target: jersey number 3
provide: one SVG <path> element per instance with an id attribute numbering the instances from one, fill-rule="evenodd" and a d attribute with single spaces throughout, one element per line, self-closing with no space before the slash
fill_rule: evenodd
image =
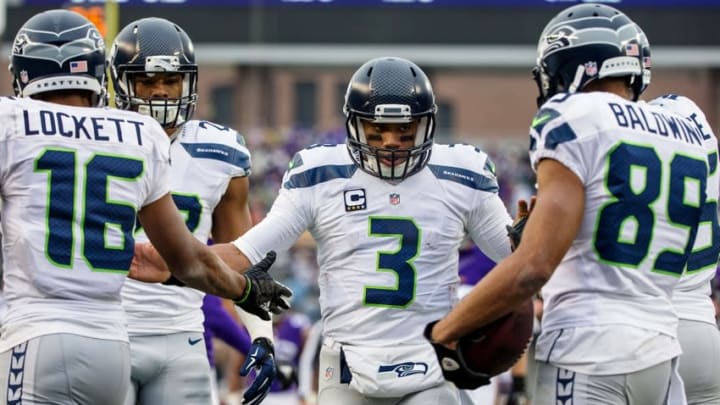
<path id="1" fill-rule="evenodd" d="M 412 261 L 418 256 L 421 239 L 421 231 L 412 219 L 406 218 L 369 217 L 369 235 L 373 237 L 396 238 L 400 247 L 394 251 L 377 251 L 376 266 L 376 272 L 391 272 L 396 274 L 396 285 L 391 287 L 379 286 L 364 286 L 364 305 L 399 308 L 405 308 L 414 301 L 417 278 L 416 271 Z"/>

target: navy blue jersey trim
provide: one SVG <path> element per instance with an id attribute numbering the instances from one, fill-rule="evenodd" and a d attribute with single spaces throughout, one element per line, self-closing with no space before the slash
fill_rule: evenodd
<path id="1" fill-rule="evenodd" d="M 283 184 L 283 188 L 288 189 L 311 187 L 321 183 L 340 178 L 349 178 L 353 176 L 358 167 L 353 164 L 349 164 L 347 165 L 330 165 L 317 167 L 309 169 L 300 173 L 291 175 L 287 181 Z"/>
<path id="2" fill-rule="evenodd" d="M 204 158 L 222 161 L 248 171 L 250 170 L 250 160 L 247 154 L 239 150 L 229 146 L 221 144 L 209 143 L 180 143 L 192 158 Z"/>
<path id="3" fill-rule="evenodd" d="M 561 115 L 558 111 L 550 108 L 543 108 L 536 114 L 532 121 L 531 126 L 537 133 L 541 133 L 546 124 L 552 121 Z"/>
<path id="4" fill-rule="evenodd" d="M 428 165 L 435 177 L 441 180 L 447 180 L 455 182 L 476 190 L 485 191 L 494 193 L 498 193 L 498 185 L 497 181 L 494 177 L 490 177 L 465 169 L 450 166 Z"/>
<path id="5" fill-rule="evenodd" d="M 713 152 L 709 154 L 709 171 L 711 175 L 714 174 L 717 168 L 717 162 L 718 156 L 716 152 Z"/>
<path id="6" fill-rule="evenodd" d="M 26 357 L 28 343 L 25 342 L 13 347 L 11 354 L 10 366 L 8 374 L 7 393 L 7 405 L 22 405 L 23 389 L 25 367 L 24 367 L 29 360 Z"/>
<path id="7" fill-rule="evenodd" d="M 551 129 L 545 136 L 545 148 L 551 150 L 555 150 L 558 145 L 565 142 L 571 141 L 577 138 L 576 134 L 572 129 L 569 124 L 565 123 L 555 128 Z"/>

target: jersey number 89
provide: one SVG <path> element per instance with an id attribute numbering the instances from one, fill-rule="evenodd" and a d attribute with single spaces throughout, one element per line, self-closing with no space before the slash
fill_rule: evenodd
<path id="1" fill-rule="evenodd" d="M 706 201 L 706 187 L 708 180 L 708 164 L 707 160 L 676 153 L 667 165 L 662 162 L 655 149 L 649 146 L 620 143 L 608 156 L 605 180 L 607 189 L 613 198 L 601 208 L 598 216 L 594 244 L 597 254 L 603 261 L 635 268 L 647 257 L 654 234 L 657 210 L 666 209 L 668 220 L 675 226 L 686 231 L 688 236 L 684 246 L 668 246 L 657 255 L 652 267 L 652 271 L 680 276 L 687 266 L 689 271 L 701 269 L 717 258 L 720 247 L 717 241 L 718 221 L 716 211 L 717 201 Z M 692 251 L 700 223 L 709 223 L 712 230 L 712 246 L 697 252 Z M 658 201 L 662 187 L 667 187 L 667 201 Z M 633 178 L 641 178 L 645 181 L 643 186 L 633 185 Z M 629 237 L 622 232 L 630 227 L 634 230 L 634 237 Z"/>

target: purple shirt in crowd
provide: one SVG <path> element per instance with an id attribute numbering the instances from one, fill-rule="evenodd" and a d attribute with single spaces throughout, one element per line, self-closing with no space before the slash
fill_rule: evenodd
<path id="1" fill-rule="evenodd" d="M 494 267 L 496 263 L 482 252 L 478 247 L 473 244 L 471 248 L 467 249 L 461 249 L 459 253 L 459 273 L 461 284 L 468 285 L 474 285 L 479 281 Z"/>
<path id="2" fill-rule="evenodd" d="M 204 315 L 204 326 L 205 330 L 204 335 L 208 358 L 211 368 L 215 365 L 213 352 L 212 337 L 214 336 L 220 339 L 241 353 L 247 354 L 251 345 L 250 337 L 246 329 L 238 325 L 234 318 L 231 317 L 222 305 L 220 297 L 206 294 L 204 298 L 202 308 Z"/>

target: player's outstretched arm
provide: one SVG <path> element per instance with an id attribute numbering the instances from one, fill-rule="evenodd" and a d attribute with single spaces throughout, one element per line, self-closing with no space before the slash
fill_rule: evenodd
<path id="1" fill-rule="evenodd" d="M 144 282 L 157 283 L 192 287 L 207 292 L 232 299 L 234 303 L 246 312 L 256 316 L 265 321 L 270 321 L 269 312 L 277 314 L 290 308 L 289 299 L 292 295 L 292 291 L 282 284 L 274 280 L 267 273 L 275 259 L 275 252 L 269 252 L 264 259 L 252 266 L 248 259 L 236 248 L 231 244 L 223 244 L 213 245 L 209 250 L 211 255 L 216 252 L 238 266 L 231 272 L 236 272 L 248 282 L 242 296 L 238 298 L 210 292 L 204 285 L 190 284 L 184 281 L 183 277 L 170 272 L 170 268 L 161 255 L 151 243 L 137 243 L 135 247 L 135 252 L 128 277 Z M 200 247 L 206 248 L 204 244 Z"/>
<path id="2" fill-rule="evenodd" d="M 584 210 L 584 187 L 579 178 L 564 165 L 553 159 L 544 159 L 538 166 L 538 193 L 535 205 L 528 219 L 522 242 L 510 256 L 501 262 L 482 280 L 473 289 L 447 316 L 434 325 L 430 333 L 432 341 L 453 347 L 459 338 L 488 323 L 512 311 L 538 291 L 550 277 L 571 245 L 580 227 Z"/>
<path id="3" fill-rule="evenodd" d="M 234 241 L 239 236 L 247 232 L 252 226 L 252 219 L 249 207 L 248 198 L 250 186 L 248 176 L 236 177 L 231 179 L 220 201 L 215 208 L 213 212 L 212 230 L 211 232 L 214 244 L 221 244 Z M 273 342 L 273 330 L 271 321 L 264 321 L 244 310 L 231 308 L 233 314 L 240 318 L 254 340 L 260 337 L 264 337 Z M 229 256 L 231 262 L 230 267 L 241 271 L 249 267 L 250 262 L 243 260 L 245 256 L 238 250 L 226 245 L 229 250 L 221 255 Z M 220 249 L 224 249 L 221 245 Z"/>
<path id="4" fill-rule="evenodd" d="M 292 294 L 283 284 L 276 283 L 266 272 L 274 261 L 274 253 L 256 265 L 249 268 L 247 274 L 242 274 L 233 270 L 206 246 L 193 237 L 186 227 L 169 194 L 143 208 L 139 213 L 139 219 L 154 247 L 167 265 L 158 268 L 161 273 L 168 268 L 172 274 L 188 286 L 216 295 L 234 300 L 239 305 L 250 312 L 263 318 L 269 318 L 268 311 L 278 312 L 289 307 L 284 299 Z M 152 268 L 152 264 L 142 260 L 142 255 L 136 255 L 133 264 L 136 268 L 131 271 L 131 276 L 138 276 L 137 268 L 143 269 L 140 273 L 148 273 L 147 269 Z M 142 248 L 136 248 L 136 253 L 143 252 Z M 146 254 L 146 258 L 152 255 Z"/>
<path id="5" fill-rule="evenodd" d="M 137 215 L 147 235 L 155 248 L 167 264 L 167 268 L 178 278 L 189 286 L 217 295 L 236 300 L 244 294 L 246 281 L 242 276 L 234 272 L 205 246 L 192 236 L 183 222 L 171 197 L 167 195 L 142 208 Z"/>
<path id="6" fill-rule="evenodd" d="M 137 280 L 152 283 L 161 283 L 167 281 L 171 275 L 168 265 L 161 254 L 149 243 L 136 243 L 135 248 L 135 252 L 130 271 L 129 277 Z M 252 264 L 248 258 L 237 248 L 232 243 L 220 243 L 210 246 L 210 251 L 214 253 L 218 256 L 231 268 L 236 271 L 241 273 L 249 270 Z"/>

